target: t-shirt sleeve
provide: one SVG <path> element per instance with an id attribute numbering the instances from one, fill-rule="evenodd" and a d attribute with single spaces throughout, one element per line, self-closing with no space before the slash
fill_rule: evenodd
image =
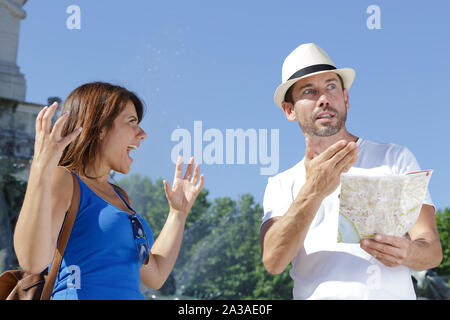
<path id="1" fill-rule="evenodd" d="M 409 172 L 415 172 L 420 171 L 422 170 L 419 165 L 414 155 L 407 147 L 403 147 L 399 157 L 399 167 L 398 165 L 399 174 L 405 174 Z M 431 206 L 435 207 L 430 195 L 429 188 L 427 188 L 427 192 L 426 192 L 423 204 L 431 205 Z"/>
<path id="2" fill-rule="evenodd" d="M 275 217 L 282 216 L 286 213 L 292 203 L 292 199 L 290 190 L 284 190 L 283 186 L 277 176 L 268 178 L 268 182 L 265 190 L 263 204 L 264 212 L 261 225 L 271 218 Z"/>

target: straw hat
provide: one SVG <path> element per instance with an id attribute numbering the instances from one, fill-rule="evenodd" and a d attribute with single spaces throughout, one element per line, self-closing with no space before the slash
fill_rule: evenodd
<path id="1" fill-rule="evenodd" d="M 274 102 L 278 107 L 282 108 L 282 103 L 285 99 L 286 93 L 291 86 L 299 80 L 309 76 L 327 72 L 334 72 L 340 75 L 343 79 L 344 87 L 348 90 L 353 82 L 355 75 L 354 69 L 348 68 L 337 69 L 335 65 L 326 52 L 314 43 L 307 43 L 299 46 L 286 57 L 282 67 L 282 84 L 277 87 L 274 96 Z"/>

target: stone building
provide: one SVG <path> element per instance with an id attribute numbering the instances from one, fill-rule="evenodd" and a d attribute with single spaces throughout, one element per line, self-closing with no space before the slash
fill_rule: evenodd
<path id="1" fill-rule="evenodd" d="M 0 0 L 0 272 L 4 270 L 18 267 L 12 244 L 13 229 L 22 203 L 34 148 L 35 124 L 36 117 L 43 106 L 37 104 L 25 102 L 26 84 L 25 76 L 20 71 L 17 61 L 19 34 L 21 20 L 27 17 L 23 7 L 27 0 Z"/>

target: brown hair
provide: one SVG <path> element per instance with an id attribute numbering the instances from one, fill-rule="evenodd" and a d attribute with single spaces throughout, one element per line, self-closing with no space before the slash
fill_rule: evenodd
<path id="1" fill-rule="evenodd" d="M 59 165 L 77 173 L 80 173 L 89 178 L 95 178 L 86 175 L 86 168 L 89 163 L 93 163 L 100 152 L 100 133 L 103 128 L 107 132 L 112 128 L 114 120 L 124 109 L 129 101 L 134 104 L 138 118 L 138 123 L 141 121 L 144 113 L 144 107 L 142 102 L 136 94 L 120 86 L 102 82 L 94 82 L 81 85 L 70 93 L 63 105 L 61 112 L 69 111 L 68 118 L 62 130 L 61 136 L 65 136 L 79 127 L 83 127 L 82 132 L 65 148 L 59 161 Z"/>
<path id="2" fill-rule="evenodd" d="M 285 97 L 284 101 L 289 103 L 294 104 L 292 93 L 295 82 L 287 91 L 285 95 Z M 342 90 L 344 90 L 344 85 L 342 77 L 337 73 L 335 73 L 338 77 L 340 81 Z"/>

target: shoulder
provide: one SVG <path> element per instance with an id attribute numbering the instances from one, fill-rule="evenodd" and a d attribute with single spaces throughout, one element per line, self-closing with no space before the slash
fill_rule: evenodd
<path id="1" fill-rule="evenodd" d="M 302 178 L 305 174 L 304 170 L 304 161 L 303 159 L 300 161 L 292 167 L 286 170 L 281 172 L 274 176 L 268 178 L 268 184 L 290 185 L 294 184 L 297 180 Z"/>
<path id="2" fill-rule="evenodd" d="M 57 166 L 53 171 L 51 177 L 51 195 L 52 231 L 52 240 L 56 248 L 57 239 L 63 223 L 66 212 L 68 211 L 72 201 L 73 189 L 74 185 L 71 171 L 66 168 L 61 166 Z"/>
<path id="3" fill-rule="evenodd" d="M 72 174 L 70 170 L 66 168 L 61 166 L 57 166 L 52 173 L 51 180 L 51 192 L 53 196 L 54 201 L 58 203 L 58 207 L 66 209 L 62 212 L 66 212 L 69 208 L 73 192 L 73 187 L 74 187 Z"/>
<path id="4" fill-rule="evenodd" d="M 398 154 L 402 152 L 407 148 L 403 146 L 393 143 L 378 142 L 365 139 L 361 139 L 360 145 L 360 149 L 363 149 L 372 152 L 381 153 L 385 153 Z"/>
<path id="5" fill-rule="evenodd" d="M 291 202 L 291 196 L 295 187 L 304 183 L 305 177 L 305 173 L 304 164 L 303 160 L 302 160 L 292 167 L 274 176 L 268 178 L 267 184 L 265 189 L 263 203 L 264 207 L 273 207 L 275 202 L 277 206 L 278 205 Z"/>
<path id="6" fill-rule="evenodd" d="M 72 191 L 73 185 L 73 176 L 72 172 L 68 169 L 64 167 L 60 166 L 57 166 L 52 173 L 51 179 L 53 187 L 53 185 L 57 186 L 71 194 L 73 190 Z M 71 189 L 69 190 L 67 191 L 67 189 Z"/>
<path id="7" fill-rule="evenodd" d="M 360 156 L 365 164 L 369 163 L 371 164 L 386 165 L 394 168 L 395 173 L 403 173 L 414 169 L 418 166 L 417 161 L 413 153 L 405 146 L 394 143 L 385 143 L 366 140 L 362 140 L 359 146 L 360 148 Z"/>
<path id="8" fill-rule="evenodd" d="M 377 142 L 369 140 L 362 139 L 359 145 L 361 151 L 368 155 L 383 158 L 389 162 L 395 162 L 404 157 L 410 158 L 414 156 L 410 150 L 405 146 L 400 145 L 395 143 Z"/>

